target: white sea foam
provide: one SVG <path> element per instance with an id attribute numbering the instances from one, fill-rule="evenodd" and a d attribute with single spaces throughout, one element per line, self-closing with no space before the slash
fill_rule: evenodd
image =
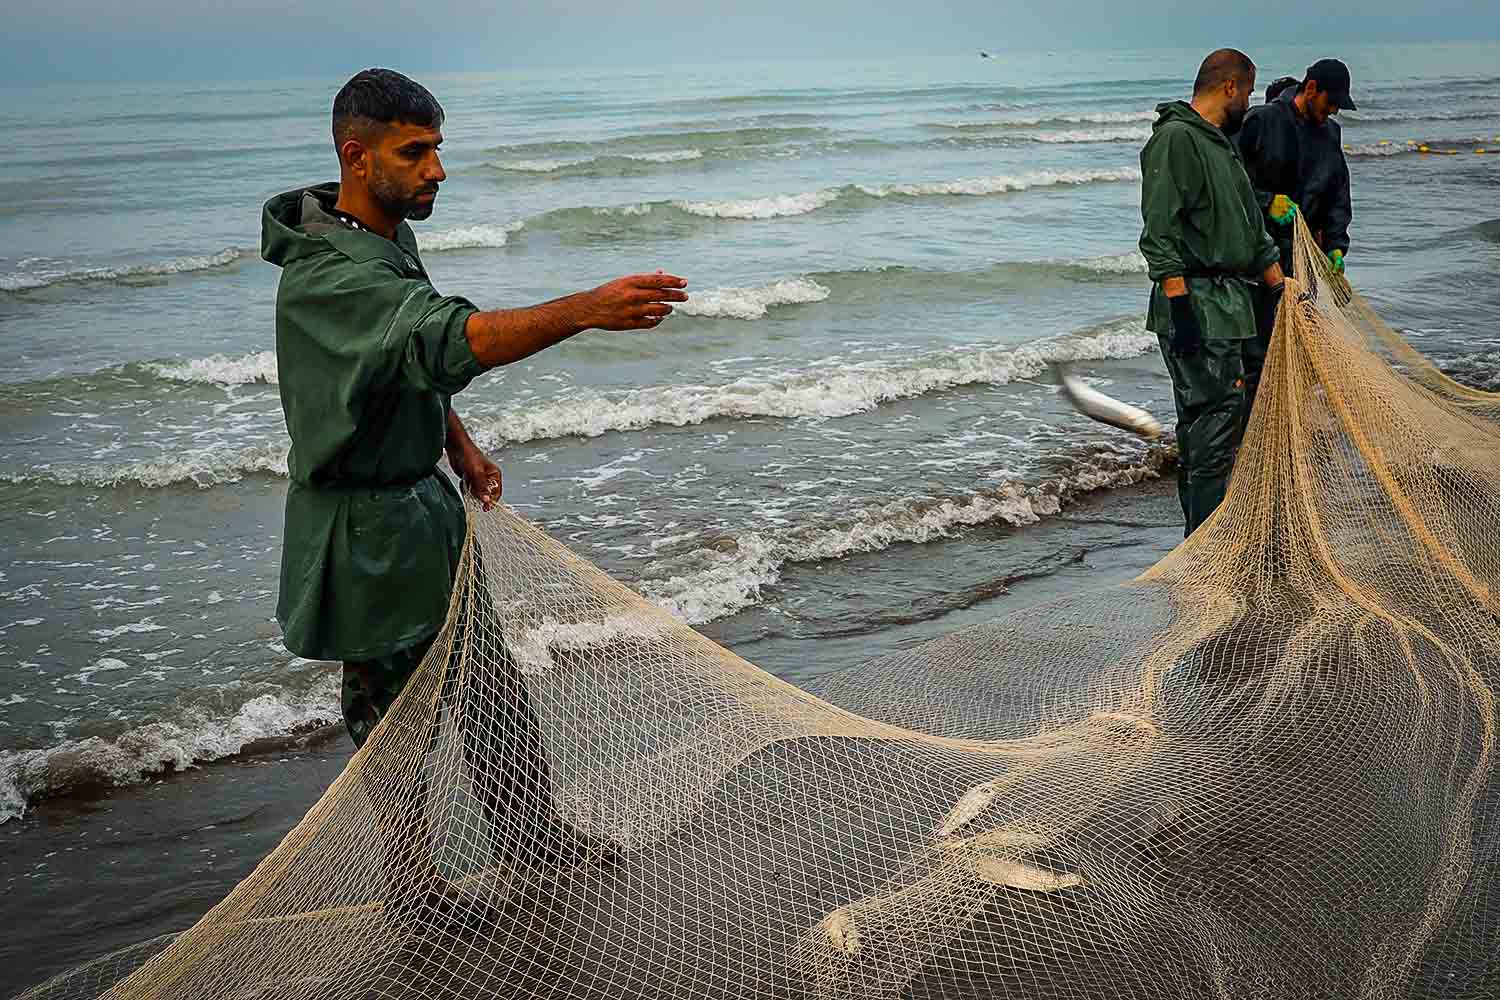
<path id="1" fill-rule="evenodd" d="M 1046 125 L 1123 125 L 1155 121 L 1157 114 L 1150 110 L 1117 112 L 1100 112 L 991 119 L 944 121 L 930 123 L 934 127 L 961 130 L 985 130 L 1011 128 L 1033 128 Z"/>
<path id="2" fill-rule="evenodd" d="M 1123 486 L 1157 475 L 1158 463 L 1150 453 L 1134 461 L 1120 460 L 1082 467 L 1064 478 L 1034 485 L 1010 484 L 994 491 L 958 498 L 911 498 L 853 512 L 832 526 L 794 529 L 786 533 L 755 532 L 724 539 L 649 569 L 639 588 L 644 596 L 693 625 L 727 616 L 761 601 L 763 589 L 778 583 L 786 566 L 882 550 L 899 543 L 924 543 L 947 536 L 961 528 L 999 520 L 1021 527 L 1058 513 L 1069 497 L 1095 489 Z"/>
<path id="3" fill-rule="evenodd" d="M 594 161 L 593 157 L 570 159 L 563 158 L 549 159 L 527 159 L 495 162 L 494 167 L 500 170 L 527 173 L 551 173 L 571 167 L 583 165 Z"/>
<path id="4" fill-rule="evenodd" d="M 1037 171 L 1016 175 L 998 175 L 941 182 L 856 186 L 861 192 L 878 198 L 938 196 L 980 196 L 1051 187 L 1140 180 L 1142 175 L 1137 168 L 1116 168 L 1070 171 Z"/>
<path id="5" fill-rule="evenodd" d="M 829 289 L 808 278 L 789 278 L 759 286 L 718 288 L 694 293 L 689 301 L 676 307 L 678 312 L 688 316 L 753 320 L 765 317 L 770 308 L 785 305 L 813 303 L 826 300 L 831 293 Z"/>
<path id="6" fill-rule="evenodd" d="M 574 158 L 546 158 L 499 161 L 492 165 L 497 169 L 511 172 L 547 174 L 600 163 L 613 159 L 659 164 L 685 162 L 702 159 L 705 153 L 698 149 L 682 149 L 640 153 L 605 154 Z"/>
<path id="7" fill-rule="evenodd" d="M 675 207 L 690 214 L 711 218 L 759 220 L 807 214 L 829 205 L 840 197 L 838 189 L 824 189 L 795 195 L 775 196 L 752 199 L 720 201 L 682 201 L 674 202 Z"/>
<path id="8" fill-rule="evenodd" d="M 0 473 L 0 481 L 19 483 L 39 481 L 71 486 L 112 486 L 132 485 L 157 488 L 189 483 L 203 488 L 239 481 L 247 474 L 267 473 L 283 477 L 288 476 L 287 445 L 283 442 L 245 447 L 217 446 L 171 454 L 159 458 L 113 463 L 95 463 L 73 466 L 40 465 L 19 473 Z"/>
<path id="9" fill-rule="evenodd" d="M 147 363 L 144 367 L 159 377 L 171 381 L 225 385 L 264 383 L 275 384 L 278 380 L 275 354 L 271 351 L 261 351 L 238 357 L 218 355 L 181 362 Z"/>
<path id="10" fill-rule="evenodd" d="M 1146 274 L 1148 270 L 1148 265 L 1144 257 L 1137 251 L 1128 253 L 1091 258 L 1059 261 L 1063 266 L 1071 266 L 1098 273 L 1111 275 Z"/>
<path id="11" fill-rule="evenodd" d="M 790 418 L 834 418 L 867 411 L 887 401 L 914 397 L 967 384 L 1003 384 L 1041 374 L 1052 360 L 1123 358 L 1134 357 L 1154 348 L 1158 340 L 1138 321 L 1114 324 L 1082 336 L 1052 338 L 1018 346 L 957 347 L 924 355 L 907 364 L 879 361 L 851 364 L 839 359 L 804 369 L 746 377 L 721 385 L 680 384 L 655 386 L 613 395 L 573 395 L 553 402 L 509 409 L 495 416 L 471 419 L 471 429 L 485 446 L 571 436 L 595 436 L 612 431 L 635 430 L 655 425 L 682 426 L 717 418 L 773 417 Z"/>
<path id="12" fill-rule="evenodd" d="M 524 228 L 524 222 L 517 221 L 506 224 L 478 224 L 434 232 L 419 232 L 417 236 L 419 248 L 424 252 L 437 252 L 476 248 L 499 248 L 507 245 L 512 235 Z"/>
<path id="13" fill-rule="evenodd" d="M 215 718 L 195 709 L 178 721 L 147 723 L 112 740 L 93 738 L 68 742 L 51 748 L 0 753 L 0 823 L 23 815 L 28 803 L 81 786 L 134 784 L 152 775 L 234 755 L 255 742 L 339 721 L 338 676 L 331 670 L 302 692 L 283 689 L 248 699 L 229 718 Z"/>
<path id="14" fill-rule="evenodd" d="M 1081 129 L 1036 133 L 1029 136 L 1032 141 L 1049 144 L 1078 144 L 1120 142 L 1143 142 L 1151 138 L 1151 128 L 1139 127 L 1125 128 Z"/>
<path id="15" fill-rule="evenodd" d="M 551 672 L 559 666 L 555 654 L 586 651 L 591 648 L 606 646 L 621 640 L 658 638 L 662 631 L 661 623 L 633 614 L 591 622 L 561 622 L 549 619 L 519 632 L 508 647 L 522 673 L 535 676 Z"/>
<path id="16" fill-rule="evenodd" d="M 66 283 L 107 282 L 190 273 L 227 267 L 240 259 L 244 252 L 237 249 L 225 249 L 215 254 L 186 257 L 160 262 L 109 267 L 75 268 L 53 261 L 34 258 L 21 261 L 21 268 L 7 275 L 0 275 L 0 291 L 15 292 L 33 290 Z"/>
<path id="17" fill-rule="evenodd" d="M 703 151 L 696 149 L 684 149 L 635 154 L 625 154 L 627 159 L 637 160 L 642 162 L 661 163 L 687 162 L 702 159 L 704 155 Z"/>

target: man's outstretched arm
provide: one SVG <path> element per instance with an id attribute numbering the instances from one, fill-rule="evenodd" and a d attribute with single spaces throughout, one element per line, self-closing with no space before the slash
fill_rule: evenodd
<path id="1" fill-rule="evenodd" d="M 674 310 L 671 303 L 687 301 L 686 280 L 673 275 L 657 273 L 625 276 L 593 289 L 525 308 L 478 312 L 469 316 L 463 332 L 476 359 L 487 368 L 514 363 L 590 328 L 617 331 L 654 329 Z"/>

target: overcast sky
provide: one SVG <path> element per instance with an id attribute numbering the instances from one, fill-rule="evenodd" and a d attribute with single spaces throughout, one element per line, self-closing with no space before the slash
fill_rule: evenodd
<path id="1" fill-rule="evenodd" d="M 903 3 L 841 0 L 785 0 L 730 4 L 676 0 L 557 0 L 529 3 L 474 0 L 9 0 L 5 1 L 0 83 L 12 85 L 71 80 L 236 80 L 338 75 L 372 64 L 388 64 L 413 71 L 478 70 L 541 65 L 695 63 L 725 60 L 1025 49 L 1160 48 L 1297 44 L 1500 39 L 1500 3 L 1495 0 L 1308 0 L 1286 3 L 1246 0 L 1220 4 L 1166 0 L 1037 0 L 909 0 Z"/>

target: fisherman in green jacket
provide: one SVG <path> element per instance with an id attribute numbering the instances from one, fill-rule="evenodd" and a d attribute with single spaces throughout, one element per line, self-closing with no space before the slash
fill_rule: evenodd
<path id="1" fill-rule="evenodd" d="M 278 612 L 288 649 L 305 658 L 343 661 L 343 712 L 352 739 L 360 747 L 414 673 L 445 622 L 466 533 L 466 513 L 460 494 L 437 466 L 444 454 L 468 490 L 488 509 L 500 496 L 500 470 L 473 444 L 450 399 L 489 368 L 515 362 L 585 330 L 654 330 L 685 297 L 686 281 L 660 272 L 624 277 L 594 289 L 526 309 L 482 311 L 465 298 L 438 294 L 425 272 L 408 219 L 427 219 L 445 176 L 439 157 L 444 111 L 428 90 L 398 73 L 374 68 L 354 76 L 334 100 L 332 122 L 341 180 L 272 197 L 263 211 L 262 256 L 282 268 L 275 311 L 279 388 L 291 443 Z M 466 732 L 465 749 L 496 841 L 525 856 L 508 861 L 535 865 L 580 857 L 589 840 L 558 818 L 524 681 L 514 667 L 502 661 L 485 697 L 508 707 L 485 747 Z M 387 912 L 399 916 L 452 905 L 458 894 L 440 876 L 424 844 L 425 783 L 411 789 L 371 789 L 387 852 Z"/>
<path id="2" fill-rule="evenodd" d="M 1278 248 L 1265 230 L 1259 205 L 1231 136 L 1244 119 L 1255 84 L 1255 65 L 1242 52 L 1223 48 L 1207 56 L 1199 70 L 1191 103 L 1178 101 L 1160 105 L 1152 136 L 1141 153 L 1143 231 L 1139 243 L 1153 283 L 1146 326 L 1158 336 L 1172 383 L 1178 419 L 1179 495 L 1189 536 L 1222 502 L 1253 394 L 1246 374 L 1259 371 L 1256 333 L 1272 325 L 1283 282 Z M 1252 282 L 1264 282 L 1263 308 L 1252 298 Z"/>

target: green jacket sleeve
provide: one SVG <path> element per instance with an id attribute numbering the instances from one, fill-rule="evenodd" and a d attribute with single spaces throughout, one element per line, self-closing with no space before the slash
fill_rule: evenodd
<path id="1" fill-rule="evenodd" d="M 1185 275 L 1186 267 L 1182 251 L 1182 221 L 1191 179 L 1197 170 L 1191 140 L 1181 129 L 1168 127 L 1158 131 L 1142 150 L 1141 157 L 1143 181 L 1141 209 L 1144 224 L 1138 247 L 1148 263 L 1149 278 L 1154 282 Z"/>
<path id="2" fill-rule="evenodd" d="M 321 369 L 338 373 L 344 389 L 378 390 L 402 385 L 452 396 L 485 370 L 474 356 L 464 333 L 468 317 L 479 310 L 469 301 L 459 296 L 442 296 L 423 278 L 405 276 L 385 260 L 354 262 L 333 252 L 292 265 L 301 273 L 285 275 L 278 311 L 296 327 L 298 348 L 308 362 Z"/>

